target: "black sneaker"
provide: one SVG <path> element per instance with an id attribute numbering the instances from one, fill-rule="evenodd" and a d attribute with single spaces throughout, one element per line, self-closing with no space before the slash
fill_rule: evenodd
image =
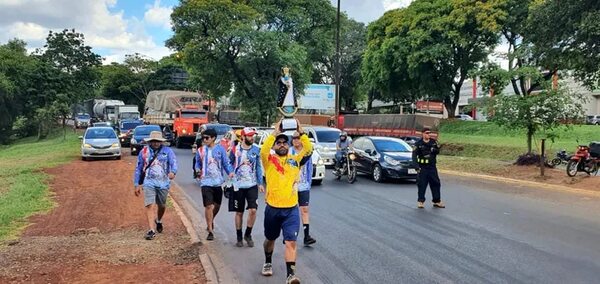
<path id="1" fill-rule="evenodd" d="M 207 240 L 211 241 L 214 240 L 214 234 L 211 232 L 209 232 L 207 238 Z"/>
<path id="2" fill-rule="evenodd" d="M 236 244 L 237 247 L 243 247 L 243 240 L 240 238 L 238 238 Z"/>
<path id="3" fill-rule="evenodd" d="M 159 223 L 156 221 L 155 220 L 156 225 L 156 229 L 158 233 L 162 233 L 163 229 L 163 225 L 161 221 L 161 223 Z"/>
<path id="4" fill-rule="evenodd" d="M 154 238 L 156 234 L 153 230 L 150 230 L 146 233 L 145 238 L 146 240 L 150 240 L 154 239 Z"/>
<path id="5" fill-rule="evenodd" d="M 244 239 L 247 243 L 248 247 L 254 247 L 254 243 L 252 238 L 249 234 L 248 236 L 244 236 Z"/>
<path id="6" fill-rule="evenodd" d="M 315 243 L 316 243 L 316 239 L 313 238 L 309 235 L 304 238 L 304 245 L 307 246 L 311 245 Z"/>

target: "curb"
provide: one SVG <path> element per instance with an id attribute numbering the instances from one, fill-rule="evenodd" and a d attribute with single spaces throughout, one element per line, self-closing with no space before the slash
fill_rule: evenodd
<path id="1" fill-rule="evenodd" d="M 232 271 L 227 266 L 217 252 L 206 243 L 201 241 L 201 234 L 194 228 L 202 228 L 206 226 L 204 218 L 200 218 L 200 213 L 198 213 L 191 201 L 190 197 L 186 194 L 176 182 L 172 181 L 173 185 L 171 189 L 170 195 L 173 201 L 175 209 L 191 238 L 191 243 L 201 243 L 204 250 L 199 250 L 198 257 L 204 269 L 207 283 L 228 283 L 235 284 L 240 282 L 233 275 Z"/>
<path id="2" fill-rule="evenodd" d="M 574 188 L 566 186 L 549 184 L 538 182 L 529 181 L 509 178 L 487 175 L 471 173 L 462 172 L 449 170 L 439 170 L 440 173 L 444 174 L 457 176 L 471 178 L 477 178 L 519 185 L 524 185 L 541 189 L 547 189 L 557 191 L 587 195 L 600 196 L 600 191 L 596 191 L 584 189 Z"/>

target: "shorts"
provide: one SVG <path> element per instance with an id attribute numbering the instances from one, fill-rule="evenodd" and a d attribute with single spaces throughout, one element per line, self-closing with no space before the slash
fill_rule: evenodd
<path id="1" fill-rule="evenodd" d="M 258 186 L 253 186 L 249 188 L 241 188 L 237 191 L 231 191 L 229 198 L 229 212 L 244 212 L 245 203 L 247 202 L 246 210 L 249 209 L 257 209 L 258 207 L 257 199 L 258 199 Z"/>
<path id="2" fill-rule="evenodd" d="M 309 204 L 310 195 L 310 191 L 308 190 L 304 191 L 299 191 L 298 194 L 298 198 L 299 206 L 308 206 Z"/>
<path id="3" fill-rule="evenodd" d="M 203 186 L 201 187 L 203 203 L 204 207 L 206 207 L 215 204 L 220 205 L 222 201 L 223 193 L 223 189 L 219 186 L 214 187 L 212 186 Z"/>
<path id="4" fill-rule="evenodd" d="M 272 207 L 267 204 L 265 209 L 264 226 L 265 239 L 272 241 L 277 239 L 282 231 L 284 240 L 285 241 L 296 241 L 300 226 L 300 221 L 299 210 L 297 206 L 290 208 L 276 208 Z"/>
<path id="5" fill-rule="evenodd" d="M 152 204 L 156 204 L 159 206 L 165 206 L 169 190 L 170 189 L 160 189 L 148 187 L 144 187 L 143 189 L 144 199 L 144 206 L 148 206 Z"/>

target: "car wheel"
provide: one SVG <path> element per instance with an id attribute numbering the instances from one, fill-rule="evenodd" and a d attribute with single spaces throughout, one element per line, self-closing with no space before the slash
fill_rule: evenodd
<path id="1" fill-rule="evenodd" d="M 121 160 L 122 156 L 121 158 L 121 155 L 120 155 L 116 157 L 116 160 Z"/>
<path id="2" fill-rule="evenodd" d="M 87 158 L 83 156 L 81 157 L 82 161 L 87 161 Z"/>
<path id="3" fill-rule="evenodd" d="M 312 185 L 321 185 L 323 181 L 322 179 L 320 180 L 314 180 L 312 181 Z"/>
<path id="4" fill-rule="evenodd" d="M 375 164 L 372 171 L 372 176 L 374 181 L 380 183 L 384 181 L 383 172 L 381 167 L 379 164 Z"/>

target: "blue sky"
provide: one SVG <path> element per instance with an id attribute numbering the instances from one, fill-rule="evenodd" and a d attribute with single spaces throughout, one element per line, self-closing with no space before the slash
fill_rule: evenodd
<path id="1" fill-rule="evenodd" d="M 179 0 L 0 0 L 0 45 L 15 37 L 27 41 L 30 52 L 42 46 L 49 30 L 61 30 L 65 28 L 74 28 L 86 36 L 86 44 L 92 46 L 94 51 L 103 56 L 105 63 L 122 61 L 126 54 L 131 54 L 137 52 L 154 59 L 158 59 L 172 52 L 163 44 L 172 34 L 169 17 L 173 7 L 179 4 Z M 407 6 L 413 0 L 341 0 L 341 10 L 358 21 L 368 23 L 380 17 L 387 10 Z M 337 5 L 337 0 L 330 0 L 333 6 Z"/>

